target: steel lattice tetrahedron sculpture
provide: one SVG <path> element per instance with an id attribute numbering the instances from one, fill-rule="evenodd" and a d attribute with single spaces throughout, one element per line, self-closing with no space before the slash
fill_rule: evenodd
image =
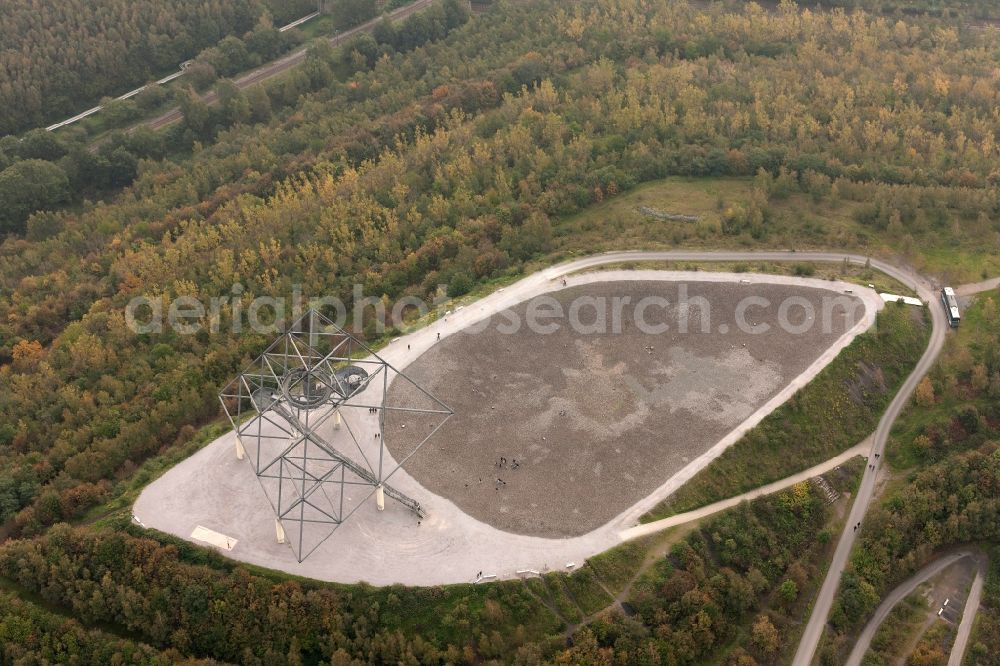
<path id="1" fill-rule="evenodd" d="M 310 311 L 299 319 L 221 392 L 220 399 L 236 433 L 238 456 L 247 458 L 274 510 L 278 540 L 288 542 L 301 563 L 373 494 L 381 511 L 386 494 L 422 518 L 424 512 L 418 502 L 385 482 L 450 418 L 452 411 L 358 340 L 318 312 Z M 406 448 L 397 463 L 386 451 L 386 417 L 391 413 L 394 428 L 409 428 Z M 389 399 L 389 382 L 406 382 L 407 404 L 392 404 Z"/>

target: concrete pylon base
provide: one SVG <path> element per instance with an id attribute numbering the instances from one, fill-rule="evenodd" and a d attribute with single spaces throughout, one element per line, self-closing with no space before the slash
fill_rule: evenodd
<path id="1" fill-rule="evenodd" d="M 284 544 L 286 540 L 284 529 L 279 520 L 275 520 L 276 535 L 276 539 L 278 544 Z"/>
<path id="2" fill-rule="evenodd" d="M 383 486 L 379 485 L 376 489 L 376 499 L 377 509 L 380 511 L 384 511 L 385 505 L 385 495 Z"/>
<path id="3" fill-rule="evenodd" d="M 341 428 L 342 419 L 340 411 L 339 410 L 335 413 L 335 417 L 334 426 L 337 431 Z"/>
<path id="4" fill-rule="evenodd" d="M 244 460 L 246 454 L 245 449 L 237 437 L 235 444 L 236 450 L 236 456 L 238 460 Z"/>

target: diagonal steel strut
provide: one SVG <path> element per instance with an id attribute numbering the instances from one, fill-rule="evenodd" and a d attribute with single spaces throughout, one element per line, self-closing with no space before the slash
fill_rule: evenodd
<path id="1" fill-rule="evenodd" d="M 300 433 L 304 433 L 309 440 L 324 450 L 332 459 L 341 464 L 353 473 L 375 487 L 382 485 L 384 493 L 388 496 L 407 507 L 422 519 L 425 515 L 419 503 L 395 488 L 386 484 L 380 484 L 378 479 L 370 470 L 366 469 L 344 455 L 301 423 L 296 415 L 282 403 L 281 399 L 268 389 L 261 388 L 253 392 L 251 398 L 259 414 L 262 415 L 268 411 L 274 411 L 283 418 Z"/>

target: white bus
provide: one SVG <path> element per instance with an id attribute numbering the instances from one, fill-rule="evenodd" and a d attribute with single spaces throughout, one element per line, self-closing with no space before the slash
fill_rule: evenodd
<path id="1" fill-rule="evenodd" d="M 948 320 L 949 325 L 954 328 L 958 327 L 960 323 L 960 314 L 957 301 L 954 290 L 950 287 L 942 288 L 941 297 Z"/>

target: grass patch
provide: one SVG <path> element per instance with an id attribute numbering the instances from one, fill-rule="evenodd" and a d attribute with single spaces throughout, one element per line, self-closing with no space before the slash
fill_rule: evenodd
<path id="1" fill-rule="evenodd" d="M 649 548 L 644 540 L 626 543 L 591 558 L 587 562 L 587 566 L 591 567 L 608 589 L 617 594 L 623 591 L 633 579 L 641 568 Z"/>
<path id="2" fill-rule="evenodd" d="M 297 27 L 302 34 L 305 40 L 310 40 L 320 37 L 335 35 L 338 31 L 334 18 L 330 15 L 321 15 Z"/>
<path id="3" fill-rule="evenodd" d="M 837 467 L 822 475 L 833 489 L 841 494 L 848 493 L 852 495 L 856 492 L 868 463 L 865 457 L 859 455 L 854 457 Z"/>
<path id="4" fill-rule="evenodd" d="M 768 198 L 766 223 L 757 234 L 723 232 L 723 214 L 732 204 L 743 204 L 750 199 L 756 182 L 751 178 L 701 178 L 671 177 L 639 185 L 623 194 L 609 198 L 553 225 L 557 252 L 566 255 L 628 249 L 753 249 L 840 250 L 876 256 L 911 265 L 921 272 L 933 274 L 955 284 L 976 281 L 1000 274 L 1000 258 L 989 239 L 997 230 L 978 226 L 962 219 L 959 211 L 948 209 L 944 221 L 937 226 L 924 222 L 906 230 L 902 237 L 893 237 L 884 231 L 858 222 L 856 215 L 867 203 L 827 196 L 818 200 L 797 190 Z M 671 218 L 675 216 L 697 217 L 697 222 Z"/>
<path id="5" fill-rule="evenodd" d="M 699 247 L 697 241 L 713 240 L 712 245 L 717 246 L 721 228 L 722 207 L 726 202 L 749 197 L 754 181 L 748 178 L 683 178 L 673 177 L 640 185 L 626 194 L 608 199 L 560 222 L 554 227 L 554 237 L 558 248 L 565 250 L 590 248 L 594 251 L 640 247 L 661 249 L 684 243 L 686 248 Z M 679 215 L 698 218 L 697 222 L 663 219 L 663 215 Z"/>
<path id="6" fill-rule="evenodd" d="M 913 309 L 893 304 L 879 314 L 874 328 L 859 336 L 808 384 L 669 498 L 642 517 L 642 522 L 649 522 L 687 511 L 745 492 L 815 465 L 860 442 L 874 430 L 882 413 L 925 349 L 928 332 L 927 323 L 912 316 Z"/>
<path id="7" fill-rule="evenodd" d="M 591 615 L 605 608 L 614 600 L 602 587 L 592 567 L 585 566 L 564 578 L 564 582 L 574 600 L 584 614 Z"/>
<path id="8" fill-rule="evenodd" d="M 544 575 L 541 579 L 545 589 L 545 594 L 557 611 L 567 622 L 576 623 L 583 619 L 581 612 L 571 597 L 565 584 L 566 574 L 559 572 L 552 572 Z"/>
<path id="9" fill-rule="evenodd" d="M 933 403 L 917 406 L 912 402 L 893 426 L 885 457 L 894 470 L 901 471 L 938 461 L 957 450 L 965 450 L 980 446 L 988 435 L 989 429 L 985 427 L 994 417 L 996 401 L 989 391 L 982 392 L 976 388 L 977 382 L 990 381 L 988 377 L 977 378 L 977 359 L 994 353 L 991 333 L 996 330 L 998 293 L 979 295 L 964 313 L 962 325 L 957 330 L 949 331 L 942 353 L 929 376 L 934 394 Z"/>
<path id="10" fill-rule="evenodd" d="M 922 589 L 919 588 L 894 607 L 877 631 L 873 639 L 869 650 L 862 661 L 863 666 L 886 666 L 897 663 L 901 651 L 907 646 L 922 623 L 928 609 L 927 601 L 923 596 Z"/>

